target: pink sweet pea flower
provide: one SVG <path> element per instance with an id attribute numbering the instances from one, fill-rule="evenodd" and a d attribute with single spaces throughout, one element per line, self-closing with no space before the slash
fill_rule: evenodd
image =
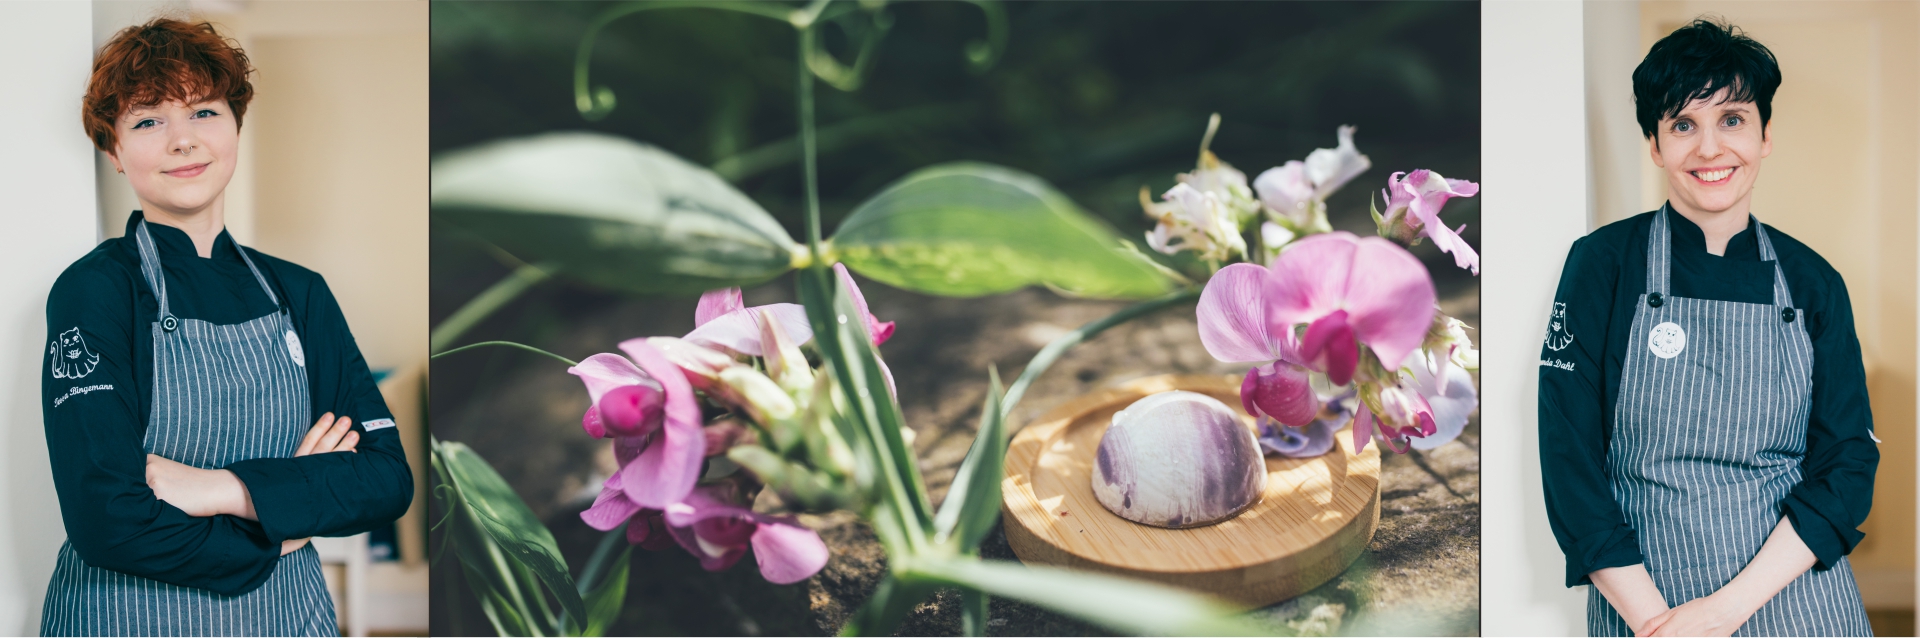
<path id="1" fill-rule="evenodd" d="M 863 318 L 865 326 L 873 345 L 877 347 L 889 340 L 895 329 L 895 322 L 881 322 L 871 313 L 863 295 L 844 264 L 836 262 L 833 267 L 840 284 L 845 287 L 851 300 L 858 309 Z M 797 343 L 803 343 L 812 335 L 810 331 L 804 334 L 788 332 L 797 339 Z"/>
<path id="2" fill-rule="evenodd" d="M 620 344 L 629 357 L 599 353 L 568 370 L 583 380 L 594 402 L 583 422 L 583 427 L 596 436 L 614 434 L 616 457 L 620 459 L 621 495 L 639 506 L 660 509 L 683 498 L 694 487 L 705 452 L 701 413 L 685 373 L 642 338 Z M 638 386 L 641 390 L 622 390 Z"/>
<path id="3" fill-rule="evenodd" d="M 702 296 L 696 311 L 696 329 L 680 338 L 688 343 L 735 355 L 765 356 L 765 351 L 761 342 L 763 317 L 770 316 L 781 324 L 786 333 L 800 343 L 804 343 L 812 338 L 812 331 L 803 307 L 797 304 L 779 303 L 745 308 L 741 290 L 737 287 L 706 292 Z"/>
<path id="4" fill-rule="evenodd" d="M 756 513 L 749 508 L 734 504 L 734 486 L 725 483 L 697 488 L 681 502 L 666 507 L 664 517 L 668 531 L 681 546 L 700 560 L 702 567 L 710 571 L 720 571 L 732 566 L 751 548 L 764 579 L 777 584 L 789 584 L 805 580 L 823 568 L 830 556 L 827 548 L 816 532 L 801 525 L 790 517 L 777 517 Z"/>
<path id="5" fill-rule="evenodd" d="M 1364 407 L 1358 410 L 1354 420 L 1353 434 L 1356 453 L 1363 450 L 1368 439 L 1376 439 L 1397 453 L 1406 453 L 1405 440 L 1431 436 L 1437 432 L 1437 426 L 1432 409 L 1423 396 L 1409 388 L 1396 385 L 1381 389 L 1377 395 L 1380 405 L 1378 411 Z"/>
<path id="6" fill-rule="evenodd" d="M 1389 179 L 1389 186 L 1383 193 L 1387 200 L 1387 210 L 1381 214 L 1386 219 L 1401 218 L 1400 224 L 1392 230 L 1395 235 L 1406 241 L 1423 236 L 1431 238 L 1440 250 L 1453 255 L 1458 267 L 1470 269 L 1474 274 L 1478 274 L 1478 254 L 1458 235 L 1466 228 L 1450 229 L 1439 219 L 1440 210 L 1448 200 L 1454 197 L 1472 197 L 1478 193 L 1478 185 L 1471 181 L 1447 179 L 1435 172 L 1423 168 L 1409 173 L 1394 173 Z"/>
<path id="7" fill-rule="evenodd" d="M 1446 358 L 1423 355 L 1419 359 L 1438 359 L 1430 366 L 1425 360 L 1417 360 L 1410 366 L 1412 373 L 1410 377 L 1403 373 L 1403 378 L 1429 405 L 1436 430 L 1431 434 L 1413 439 L 1411 444 L 1415 449 L 1428 450 L 1436 448 L 1459 437 L 1477 405 L 1477 393 L 1470 371 L 1456 365 L 1449 365 Z"/>
<path id="8" fill-rule="evenodd" d="M 1218 360 L 1229 362 L 1259 362 L 1263 364 L 1249 371 L 1243 381 L 1241 396 L 1244 410 L 1257 417 L 1270 417 L 1288 425 L 1305 425 L 1311 422 L 1320 405 L 1308 382 L 1307 371 L 1298 358 L 1290 331 L 1272 331 L 1267 316 L 1269 305 L 1265 298 L 1273 276 L 1268 269 L 1248 263 L 1235 263 L 1221 269 L 1208 282 L 1197 305 L 1199 335 L 1208 352 Z"/>
<path id="9" fill-rule="evenodd" d="M 1309 324 L 1298 345 L 1298 357 L 1311 368 L 1325 372 L 1336 386 L 1350 383 L 1358 362 L 1358 345 L 1367 345 L 1387 369 L 1395 369 L 1422 344 L 1435 311 L 1436 291 L 1425 269 L 1411 253 L 1390 241 L 1376 237 L 1359 238 L 1342 231 L 1311 236 L 1295 242 L 1273 262 L 1265 293 L 1267 332 L 1290 336 L 1297 325 Z"/>

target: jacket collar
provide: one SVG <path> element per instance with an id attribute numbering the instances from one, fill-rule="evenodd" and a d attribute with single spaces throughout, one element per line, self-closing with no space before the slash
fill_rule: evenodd
<path id="1" fill-rule="evenodd" d="M 1685 216 L 1670 210 L 1668 215 L 1672 248 L 1676 253 L 1683 252 L 1697 256 L 1701 255 L 1712 256 L 1706 249 L 1704 231 Z M 1743 261 L 1760 261 L 1757 238 L 1753 228 L 1754 221 L 1750 216 L 1746 227 L 1729 239 L 1725 253 L 1721 258 Z"/>
<path id="2" fill-rule="evenodd" d="M 148 229 L 157 251 L 162 258 L 179 257 L 199 257 L 191 239 L 183 230 L 160 223 L 149 223 Z M 210 255 L 213 260 L 241 262 L 237 246 L 226 229 L 222 228 L 220 233 L 216 238 Z M 143 211 L 136 210 L 129 216 L 123 236 L 131 238 L 137 231 L 139 224 L 144 218 Z"/>

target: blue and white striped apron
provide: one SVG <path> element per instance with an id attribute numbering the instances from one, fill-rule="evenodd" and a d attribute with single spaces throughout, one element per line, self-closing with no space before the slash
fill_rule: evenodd
<path id="1" fill-rule="evenodd" d="M 1801 311 L 1793 307 L 1786 281 L 1764 227 L 1750 216 L 1762 261 L 1774 263 L 1773 303 L 1769 305 L 1674 297 L 1669 294 L 1671 274 L 1669 208 L 1655 214 L 1649 240 L 1647 290 L 1639 299 L 1623 369 L 1606 463 L 1613 493 L 1636 534 L 1652 579 L 1671 607 L 1711 594 L 1728 583 L 1751 561 L 1783 516 L 1783 500 L 1800 481 L 1810 412 L 1813 351 Z M 1830 569 L 1806 571 L 1748 619 L 1734 636 L 1867 636 L 1872 634 L 1849 563 L 1843 558 Z M 1635 633 L 1595 587 L 1589 593 L 1588 630 L 1593 636 L 1630 636 Z"/>
<path id="2" fill-rule="evenodd" d="M 159 315 L 152 325 L 154 356 L 152 408 L 143 443 L 145 451 L 194 467 L 213 469 L 248 459 L 292 456 L 309 427 L 309 384 L 290 320 L 284 310 L 235 325 L 215 325 L 195 319 L 179 320 L 170 313 L 159 257 L 143 220 L 136 231 L 142 271 L 159 301 Z M 311 544 L 283 557 L 262 587 L 238 596 L 225 596 L 207 590 L 173 585 L 87 565 L 68 543 L 62 545 L 43 608 L 41 635 L 160 636 L 178 635 L 339 636 L 333 602 L 325 584 L 318 555 Z M 280 302 L 246 252 L 235 246 L 275 306 Z"/>

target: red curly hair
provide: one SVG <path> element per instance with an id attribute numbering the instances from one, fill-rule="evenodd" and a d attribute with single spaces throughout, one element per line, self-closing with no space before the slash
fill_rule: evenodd
<path id="1" fill-rule="evenodd" d="M 232 41 L 221 36 L 209 22 L 195 24 L 161 17 L 145 24 L 123 29 L 104 45 L 97 56 L 83 101 L 82 118 L 85 129 L 98 149 L 112 154 L 118 142 L 114 122 L 132 108 L 176 101 L 188 103 L 223 96 L 228 103 L 238 128 L 254 92 L 248 76 L 254 72 L 245 53 Z"/>

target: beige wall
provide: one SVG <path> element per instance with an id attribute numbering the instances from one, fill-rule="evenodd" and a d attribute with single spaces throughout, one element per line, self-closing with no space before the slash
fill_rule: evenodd
<path id="1" fill-rule="evenodd" d="M 1781 64 L 1783 82 L 1773 102 L 1773 153 L 1765 161 L 1752 204 L 1755 216 L 1813 247 L 1842 274 L 1851 296 L 1867 369 L 1881 455 L 1872 514 L 1862 528 L 1868 536 L 1851 558 L 1869 608 L 1912 608 L 1914 599 L 1916 342 L 1916 217 L 1920 217 L 1920 90 L 1920 7 L 1910 2 L 1758 2 L 1640 2 L 1632 60 L 1607 60 L 1614 73 L 1632 68 L 1656 40 L 1703 13 L 1722 16 L 1771 49 Z M 1596 227 L 1657 207 L 1666 198 L 1666 179 L 1650 160 L 1645 141 L 1636 139 L 1638 176 L 1624 174 L 1627 164 L 1616 158 L 1594 157 L 1596 185 L 1608 189 L 1593 217 Z M 1619 121 L 1594 123 L 1606 114 L 1589 110 L 1590 133 L 1610 138 L 1591 142 L 1593 148 L 1620 143 Z M 1630 80 L 1624 75 L 1600 85 L 1608 100 L 1631 99 Z M 1615 30 L 1611 43 L 1588 42 L 1587 51 L 1617 55 L 1628 34 Z"/>

